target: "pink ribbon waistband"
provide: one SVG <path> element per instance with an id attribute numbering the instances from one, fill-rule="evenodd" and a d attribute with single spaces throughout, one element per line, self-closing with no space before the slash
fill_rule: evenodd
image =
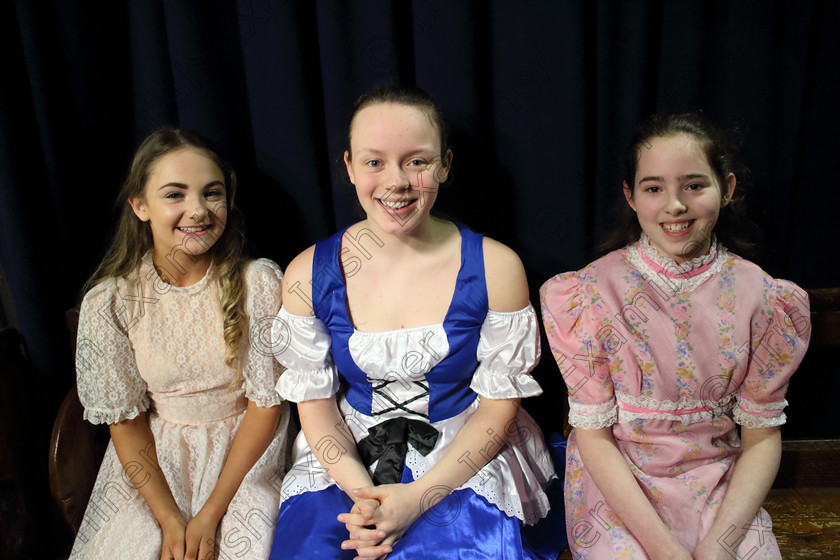
<path id="1" fill-rule="evenodd" d="M 710 406 L 705 406 L 689 409 L 660 410 L 644 408 L 620 401 L 617 402 L 619 408 L 628 412 L 639 413 L 663 413 L 677 415 L 677 416 L 690 414 L 698 412 L 712 411 L 714 409 Z"/>

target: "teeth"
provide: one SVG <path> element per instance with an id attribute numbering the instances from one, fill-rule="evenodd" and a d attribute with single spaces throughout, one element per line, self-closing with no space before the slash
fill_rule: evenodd
<path id="1" fill-rule="evenodd" d="M 187 233 L 194 233 L 206 230 L 209 226 L 204 225 L 204 226 L 183 227 L 179 227 L 178 229 Z"/>
<path id="2" fill-rule="evenodd" d="M 676 224 L 669 224 L 663 223 L 662 226 L 665 229 L 670 232 L 676 233 L 677 232 L 683 231 L 689 228 L 692 222 L 683 222 Z"/>
<path id="3" fill-rule="evenodd" d="M 410 201 L 398 201 L 400 202 L 392 201 L 387 201 L 380 199 L 381 203 L 388 208 L 397 210 L 402 208 L 410 204 Z"/>

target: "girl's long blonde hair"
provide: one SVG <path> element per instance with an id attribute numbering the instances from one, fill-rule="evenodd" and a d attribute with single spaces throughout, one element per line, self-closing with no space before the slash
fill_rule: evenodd
<path id="1" fill-rule="evenodd" d="M 116 206 L 120 211 L 115 235 L 101 262 L 85 284 L 84 293 L 106 279 L 126 276 L 140 267 L 143 256 L 154 247 L 150 223 L 140 221 L 132 210 L 128 199 L 145 196 L 145 187 L 153 166 L 160 158 L 176 150 L 188 148 L 199 152 L 215 163 L 224 174 L 226 191 L 227 219 L 223 232 L 210 250 L 219 283 L 224 337 L 227 350 L 224 363 L 236 372 L 234 383 L 241 381 L 239 346 L 248 320 L 244 307 L 245 290 L 244 271 L 247 260 L 244 254 L 244 234 L 241 214 L 234 204 L 237 182 L 234 170 L 200 139 L 192 133 L 180 129 L 160 128 L 149 135 L 142 143 L 135 154 L 127 177 L 116 200 Z"/>

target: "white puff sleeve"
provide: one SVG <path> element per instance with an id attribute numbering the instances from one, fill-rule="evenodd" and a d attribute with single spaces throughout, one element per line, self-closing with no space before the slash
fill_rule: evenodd
<path id="1" fill-rule="evenodd" d="M 76 362 L 78 393 L 83 406 L 85 420 L 95 424 L 114 424 L 127 419 L 133 419 L 149 408 L 147 385 L 138 372 L 133 349 L 129 339 L 127 326 L 132 324 L 126 317 L 126 307 L 119 293 L 116 280 L 111 278 L 90 290 L 84 297 L 80 312 L 76 349 Z"/>
<path id="2" fill-rule="evenodd" d="M 481 328 L 477 354 L 479 364 L 473 375 L 471 387 L 479 395 L 493 399 L 523 398 L 539 395 L 542 391 L 539 385 L 530 374 L 540 358 L 540 342 L 538 322 L 534 308 L 529 304 L 526 308 L 513 312 L 501 312 L 489 311 Z"/>
<path id="3" fill-rule="evenodd" d="M 273 340 L 283 341 L 276 350 L 275 358 L 288 369 L 281 377 L 276 387 L 277 392 L 285 399 L 296 402 L 327 398 L 337 394 L 340 385 L 338 374 L 332 359 L 331 348 L 331 337 L 322 322 L 316 317 L 306 317 L 290 314 L 283 307 L 277 316 L 273 326 Z"/>
<path id="4" fill-rule="evenodd" d="M 276 263 L 267 259 L 259 259 L 249 263 L 245 273 L 246 293 L 245 310 L 249 317 L 249 344 L 244 351 L 242 372 L 244 379 L 246 397 L 260 407 L 269 407 L 281 404 L 283 400 L 274 389 L 284 369 L 274 358 L 274 348 L 279 342 L 272 337 L 272 327 L 281 306 L 282 290 L 282 272 Z"/>

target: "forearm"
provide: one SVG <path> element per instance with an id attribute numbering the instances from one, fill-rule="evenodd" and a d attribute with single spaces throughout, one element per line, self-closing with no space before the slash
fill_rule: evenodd
<path id="1" fill-rule="evenodd" d="M 356 502 L 358 498 L 352 493 L 354 489 L 373 485 L 371 478 L 358 453 L 356 445 L 349 428 L 340 413 L 335 398 L 331 398 L 306 401 L 297 404 L 302 430 L 311 449 L 320 463 L 348 496 Z"/>
<path id="2" fill-rule="evenodd" d="M 732 476 L 726 494 L 707 538 L 718 539 L 725 535 L 727 542 L 738 542 L 752 522 L 771 487 L 779 467 L 781 456 L 781 440 L 779 427 L 752 429 L 742 427 L 742 451 L 735 464 Z"/>
<path id="3" fill-rule="evenodd" d="M 135 418 L 110 425 L 110 433 L 118 456 L 123 467 L 124 479 L 128 479 L 146 501 L 161 527 L 172 521 L 183 521 L 183 516 L 174 499 L 172 493 L 158 462 L 154 437 L 149 426 L 145 412 Z"/>
<path id="4" fill-rule="evenodd" d="M 263 454 L 274 438 L 282 409 L 280 405 L 266 408 L 260 407 L 250 401 L 245 412 L 217 482 L 202 509 L 219 519 L 223 516 L 244 478 Z"/>
<path id="5" fill-rule="evenodd" d="M 431 488 L 439 490 L 449 489 L 449 492 L 462 485 L 477 473 L 502 450 L 507 441 L 506 428 L 515 417 L 520 405 L 519 399 L 507 399 L 497 400 L 481 397 L 479 407 L 460 430 L 450 446 L 439 462 L 432 467 L 428 472 L 415 482 L 421 496 Z"/>
<path id="6" fill-rule="evenodd" d="M 610 506 L 629 530 L 639 541 L 651 557 L 656 557 L 660 552 L 678 547 L 679 545 L 657 513 L 642 490 L 613 439 L 611 427 L 592 430 L 576 429 L 575 432 L 582 460 L 588 472 Z"/>

